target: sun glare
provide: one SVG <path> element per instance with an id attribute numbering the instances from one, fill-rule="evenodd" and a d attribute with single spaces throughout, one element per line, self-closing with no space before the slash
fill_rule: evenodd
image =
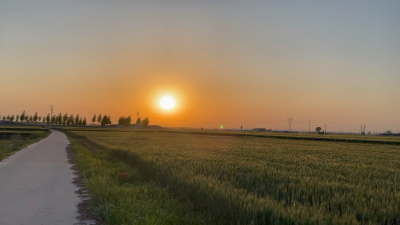
<path id="1" fill-rule="evenodd" d="M 172 97 L 168 96 L 164 96 L 160 101 L 160 103 L 161 107 L 168 110 L 169 109 L 170 109 L 174 108 L 175 104 L 175 100 Z"/>

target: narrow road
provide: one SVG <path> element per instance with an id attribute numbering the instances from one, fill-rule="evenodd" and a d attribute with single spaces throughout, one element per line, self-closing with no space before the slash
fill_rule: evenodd
<path id="1" fill-rule="evenodd" d="M 79 189 L 72 182 L 75 176 L 70 168 L 72 165 L 68 162 L 66 148 L 69 143 L 68 139 L 62 132 L 56 131 L 52 131 L 52 133 L 46 138 L 37 143 L 33 144 L 0 162 L 0 225 L 71 225 L 81 222 L 76 218 L 78 214 L 77 204 L 81 201 L 75 192 Z"/>

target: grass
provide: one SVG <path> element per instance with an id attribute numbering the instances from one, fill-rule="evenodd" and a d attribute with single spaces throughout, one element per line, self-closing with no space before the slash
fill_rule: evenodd
<path id="1" fill-rule="evenodd" d="M 77 167 L 84 177 L 85 184 L 90 194 L 91 200 L 91 206 L 96 214 L 97 213 L 105 224 L 115 225 L 148 224 L 210 224 L 215 223 L 212 219 L 195 212 L 192 203 L 180 201 L 173 197 L 166 188 L 145 179 L 139 171 L 135 168 L 114 157 L 113 152 L 106 148 L 91 144 L 85 139 L 69 133 L 68 136 L 71 142 Z M 118 177 L 118 172 L 127 172 L 129 176 L 123 183 Z"/>
<path id="2" fill-rule="evenodd" d="M 330 142 L 268 138 L 261 138 L 254 136 L 221 136 L 163 132 L 105 132 L 71 130 L 70 133 L 94 146 L 107 149 L 111 158 L 104 158 L 105 162 L 125 163 L 135 169 L 141 178 L 165 188 L 169 193 L 182 201 L 192 202 L 195 211 L 207 213 L 212 218 L 232 224 L 294 224 L 348 224 L 365 223 L 396 224 L 400 219 L 400 185 L 398 181 L 400 177 L 400 146 L 371 144 Z"/>
<path id="3" fill-rule="evenodd" d="M 0 160 L 4 159 L 5 157 L 9 156 L 22 149 L 42 139 L 47 137 L 49 134 L 49 132 L 37 132 L 19 131 L 23 133 L 16 132 L 18 133 L 6 134 L 10 138 L 3 139 L 3 133 L 0 133 L 1 138 L 0 143 Z"/>

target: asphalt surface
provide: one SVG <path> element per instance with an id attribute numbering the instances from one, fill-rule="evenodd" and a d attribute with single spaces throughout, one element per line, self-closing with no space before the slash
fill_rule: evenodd
<path id="1" fill-rule="evenodd" d="M 0 162 L 0 225 L 69 225 L 76 224 L 80 222 L 77 218 L 78 214 L 78 204 L 81 200 L 75 192 L 79 189 L 72 182 L 75 176 L 67 157 L 66 147 L 70 144 L 67 138 L 62 132 L 56 131 L 52 131 L 52 133 L 46 138 L 37 143 L 33 144 L 9 157 Z"/>

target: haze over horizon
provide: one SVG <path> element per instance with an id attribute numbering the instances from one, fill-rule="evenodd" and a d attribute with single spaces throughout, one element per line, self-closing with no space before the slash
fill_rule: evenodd
<path id="1" fill-rule="evenodd" d="M 79 113 L 89 121 L 94 113 L 111 115 L 112 122 L 117 123 L 118 117 L 131 115 L 135 119 L 138 111 L 142 117 L 150 117 L 150 123 L 170 127 L 193 127 L 216 128 L 223 124 L 226 128 L 247 128 L 264 127 L 268 129 L 287 129 L 287 118 L 294 118 L 293 130 L 308 130 L 308 121 L 312 122 L 312 130 L 327 123 L 328 131 L 359 131 L 360 124 L 366 124 L 367 132 L 400 131 L 400 104 L 399 100 L 400 68 L 400 1 L 337 1 L 333 2 L 299 1 L 262 2 L 220 1 L 132 1 L 128 2 L 116 1 L 38 1 L 32 2 L 0 0 L 0 114 L 20 114 L 25 109 L 29 115 L 37 112 L 43 116 L 50 112 L 49 104 L 53 104 L 55 113 Z M 176 101 L 176 108 L 164 111 L 159 105 L 160 98 L 166 95 L 173 96 Z"/>

